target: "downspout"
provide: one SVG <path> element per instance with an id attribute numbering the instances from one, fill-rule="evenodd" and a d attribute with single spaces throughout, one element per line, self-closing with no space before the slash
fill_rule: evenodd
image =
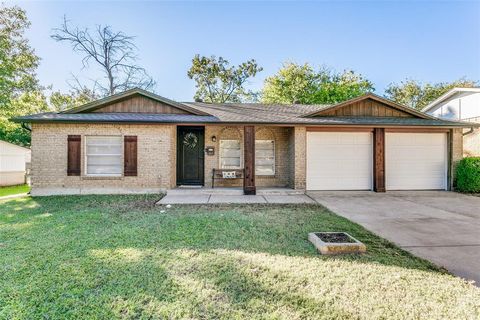
<path id="1" fill-rule="evenodd" d="M 462 133 L 462 136 L 465 136 L 473 133 L 474 131 L 474 127 L 471 127 L 469 131 L 465 132 Z"/>
<path id="2" fill-rule="evenodd" d="M 22 128 L 27 130 L 31 132 L 32 131 L 31 127 L 29 127 L 26 123 L 22 122 L 21 125 Z"/>

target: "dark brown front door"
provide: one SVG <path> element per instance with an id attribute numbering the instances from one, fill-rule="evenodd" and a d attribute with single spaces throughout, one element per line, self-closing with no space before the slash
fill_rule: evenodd
<path id="1" fill-rule="evenodd" d="M 204 185 L 204 127 L 178 127 L 177 132 L 177 185 Z"/>

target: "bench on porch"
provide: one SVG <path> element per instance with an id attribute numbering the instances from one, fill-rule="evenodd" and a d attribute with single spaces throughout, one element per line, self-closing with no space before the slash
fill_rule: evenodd
<path id="1" fill-rule="evenodd" d="M 212 172 L 212 188 L 214 188 L 216 178 L 217 179 L 227 180 L 234 179 L 243 179 L 244 177 L 244 169 L 213 169 Z"/>

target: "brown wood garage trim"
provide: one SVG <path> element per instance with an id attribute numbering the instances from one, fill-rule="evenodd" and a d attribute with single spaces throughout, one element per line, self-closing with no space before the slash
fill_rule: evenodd
<path id="1" fill-rule="evenodd" d="M 375 192 L 386 192 L 385 165 L 385 128 L 375 128 L 373 136 L 373 157 L 374 161 L 373 176 L 373 187 Z"/>

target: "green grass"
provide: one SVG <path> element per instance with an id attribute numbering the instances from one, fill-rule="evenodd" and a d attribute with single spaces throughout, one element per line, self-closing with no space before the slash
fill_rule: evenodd
<path id="1" fill-rule="evenodd" d="M 4 187 L 0 187 L 0 197 L 5 196 L 18 194 L 27 193 L 30 191 L 30 186 L 29 186 L 26 184 L 22 185 L 10 186 Z"/>
<path id="2" fill-rule="evenodd" d="M 156 196 L 71 196 L 67 197 L 21 198 L 0 202 L 0 319 L 235 319 L 476 319 L 480 317 L 480 289 L 440 270 L 428 262 L 412 256 L 355 224 L 320 207 L 311 205 L 251 206 L 174 206 L 163 213 L 164 208 L 153 206 Z M 346 231 L 367 244 L 367 254 L 330 257 L 319 256 L 307 239 L 308 231 Z"/>

